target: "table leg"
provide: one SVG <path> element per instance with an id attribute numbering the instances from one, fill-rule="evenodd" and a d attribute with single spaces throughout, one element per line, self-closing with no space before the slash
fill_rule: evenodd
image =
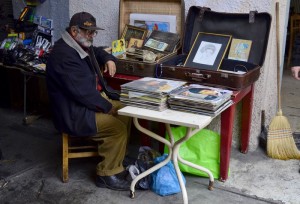
<path id="1" fill-rule="evenodd" d="M 221 135 L 220 156 L 220 181 L 224 182 L 228 178 L 228 174 L 230 159 L 231 149 L 232 139 L 233 127 L 234 119 L 234 115 L 236 107 L 236 104 L 234 104 L 231 106 L 223 112 L 221 114 Z"/>
<path id="2" fill-rule="evenodd" d="M 183 199 L 183 203 L 186 204 L 188 203 L 188 200 L 186 188 L 184 184 L 180 169 L 179 170 L 178 160 L 182 163 L 189 166 L 199 170 L 202 171 L 206 172 L 209 176 L 210 180 L 208 189 L 211 190 L 213 189 L 214 178 L 211 172 L 211 171 L 204 167 L 202 167 L 187 161 L 181 158 L 179 154 L 180 145 L 194 135 L 199 131 L 199 129 L 187 128 L 187 131 L 184 137 L 183 137 L 174 143 L 174 137 L 169 124 L 166 124 L 166 128 L 171 141 L 171 144 L 173 144 L 173 149 L 172 158 L 176 173 L 178 178 L 182 193 Z"/>
<path id="3" fill-rule="evenodd" d="M 143 146 L 147 146 L 151 147 L 153 146 L 152 143 L 151 138 L 147 135 L 142 133 L 141 136 L 141 143 Z M 160 135 L 164 137 L 166 129 L 163 123 L 158 123 L 158 135 Z M 151 122 L 147 120 L 140 120 L 140 124 L 144 127 L 147 127 L 149 130 L 151 127 Z M 164 152 L 164 147 L 163 143 L 160 143 L 159 146 L 159 151 L 162 155 Z"/>
<path id="4" fill-rule="evenodd" d="M 135 198 L 135 187 L 137 182 L 141 179 L 149 175 L 155 171 L 166 165 L 171 159 L 171 154 L 169 154 L 167 158 L 165 160 L 150 168 L 144 172 L 140 174 L 135 178 L 133 180 L 131 183 L 130 190 L 130 198 Z M 171 148 L 170 151 L 172 151 Z"/>
<path id="5" fill-rule="evenodd" d="M 28 125 L 29 125 L 36 120 L 42 116 L 40 115 L 26 115 L 28 114 L 27 111 L 27 84 L 30 79 L 31 79 L 32 75 L 28 75 L 25 73 L 23 73 L 24 84 L 23 97 L 23 109 L 24 115 L 23 120 L 23 124 Z"/>
<path id="6" fill-rule="evenodd" d="M 154 166 L 144 172 L 140 174 L 134 179 L 133 180 L 130 187 L 130 197 L 133 198 L 135 197 L 135 186 L 138 181 L 148 175 L 165 165 L 171 160 L 172 150 L 172 146 L 170 142 L 164 138 L 154 133 L 147 129 L 146 129 L 139 124 L 138 118 L 133 118 L 134 125 L 135 125 L 138 130 L 155 139 L 163 143 L 169 147 L 169 152 L 170 152 L 168 156 L 165 160 Z"/>
<path id="7" fill-rule="evenodd" d="M 173 134 L 171 130 L 170 124 L 165 124 L 168 134 L 171 140 L 169 141 L 153 132 L 143 127 L 139 124 L 138 118 L 133 118 L 134 124 L 138 130 L 155 139 L 163 143 L 168 146 L 169 150 L 169 154 L 167 158 L 163 161 L 157 164 L 146 171 L 138 175 L 132 182 L 130 188 L 130 197 L 133 198 L 135 197 L 135 185 L 139 180 L 155 171 L 167 164 L 172 158 L 177 177 L 181 188 L 183 199 L 183 203 L 186 204 L 188 203 L 188 198 L 186 189 L 185 185 L 183 181 L 182 175 L 178 165 L 178 160 L 183 163 L 197 169 L 205 172 L 209 175 L 210 179 L 209 185 L 208 189 L 212 190 L 213 186 L 214 179 L 212 174 L 209 170 L 205 168 L 184 160 L 179 156 L 180 145 L 194 135 L 199 129 L 188 128 L 185 136 L 178 140 L 179 141 L 174 142 L 174 138 Z"/>
<path id="8" fill-rule="evenodd" d="M 240 151 L 243 153 L 247 153 L 248 151 L 249 142 L 250 134 L 251 123 L 252 115 L 253 100 L 254 90 L 254 84 L 253 86 L 252 84 L 251 89 L 247 95 L 243 98 L 242 103 L 242 119 L 241 124 L 242 128 L 241 133 L 241 147 Z"/>
<path id="9" fill-rule="evenodd" d="M 144 147 L 145 146 L 151 147 L 151 138 L 147 135 L 143 133 L 141 133 L 141 143 Z M 150 121 L 146 120 L 140 120 L 140 122 L 141 126 L 146 127 L 149 129 L 150 127 Z"/>
<path id="10" fill-rule="evenodd" d="M 186 134 L 187 135 L 174 143 L 174 137 L 169 124 L 166 124 L 166 128 L 172 145 L 173 147 L 172 158 L 174 166 L 176 173 L 180 186 L 182 194 L 183 199 L 183 203 L 186 204 L 188 203 L 188 198 L 186 188 L 182 177 L 181 172 L 179 168 L 178 161 L 178 156 L 179 152 L 180 144 L 186 140 L 185 138 L 191 134 L 191 128 L 188 128 Z M 170 152 L 169 155 L 171 155 Z"/>
<path id="11" fill-rule="evenodd" d="M 27 86 L 26 88 L 27 84 L 27 78 L 25 74 L 23 76 L 23 82 L 24 80 L 23 84 L 24 82 L 23 88 L 24 86 L 23 95 L 23 102 L 24 100 L 23 105 L 23 121 L 26 120 L 27 111 L 26 113 L 27 106 L 27 102 L 26 104 L 27 98 Z"/>

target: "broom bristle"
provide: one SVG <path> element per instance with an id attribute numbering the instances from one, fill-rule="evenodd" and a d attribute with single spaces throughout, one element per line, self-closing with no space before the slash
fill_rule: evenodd
<path id="1" fill-rule="evenodd" d="M 267 153 L 269 157 L 276 159 L 286 160 L 289 159 L 300 159 L 300 152 L 297 147 L 294 140 L 289 122 L 285 116 L 282 116 L 282 112 L 280 110 L 275 117 L 273 119 L 270 124 L 268 133 L 267 142 Z"/>

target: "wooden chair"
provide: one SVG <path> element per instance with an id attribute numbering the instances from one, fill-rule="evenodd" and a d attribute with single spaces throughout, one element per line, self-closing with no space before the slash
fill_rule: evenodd
<path id="1" fill-rule="evenodd" d="M 293 14 L 290 18 L 290 31 L 289 46 L 288 55 L 287 66 L 289 69 L 291 61 L 293 52 L 293 48 L 296 34 L 300 32 L 300 14 Z"/>
<path id="2" fill-rule="evenodd" d="M 76 158 L 93 157 L 98 156 L 97 146 L 96 142 L 95 144 L 86 144 L 87 140 L 89 140 L 89 138 L 81 137 L 71 137 L 67 134 L 66 133 L 62 133 L 62 179 L 64 183 L 68 182 L 69 178 L 68 174 L 69 166 L 69 159 Z"/>

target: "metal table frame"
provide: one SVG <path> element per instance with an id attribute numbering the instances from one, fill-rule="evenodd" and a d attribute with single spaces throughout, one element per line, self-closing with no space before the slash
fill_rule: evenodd
<path id="1" fill-rule="evenodd" d="M 172 159 L 176 172 L 182 192 L 183 202 L 184 204 L 188 204 L 188 198 L 186 188 L 184 184 L 178 164 L 178 161 L 184 164 L 192 167 L 199 170 L 207 173 L 209 177 L 209 184 L 208 189 L 211 190 L 213 189 L 214 178 L 211 172 L 206 168 L 192 163 L 181 158 L 179 154 L 180 145 L 184 142 L 191 138 L 194 134 L 208 125 L 209 125 L 213 118 L 213 117 L 196 114 L 182 112 L 168 109 L 162 112 L 146 109 L 128 106 L 118 111 L 119 115 L 123 115 L 133 117 L 133 121 L 136 128 L 145 134 L 159 141 L 168 146 L 169 150 L 169 154 L 167 158 L 162 162 L 152 167 L 146 171 L 140 174 L 132 181 L 130 189 L 130 197 L 133 198 L 135 197 L 135 186 L 138 181 L 148 175 L 165 165 Z M 166 140 L 163 136 L 158 135 L 155 133 L 143 127 L 139 123 L 138 119 L 144 119 L 152 121 L 164 123 L 170 137 L 170 141 Z M 174 138 L 171 129 L 170 125 L 179 125 L 187 127 L 187 131 L 185 136 L 178 141 L 174 142 Z"/>
<path id="2" fill-rule="evenodd" d="M 33 77 L 45 78 L 46 77 L 44 73 L 33 72 L 33 71 L 20 70 L 23 75 L 23 98 L 24 102 L 23 107 L 23 113 L 24 117 L 23 120 L 24 124 L 28 124 L 32 123 L 32 122 L 40 117 L 39 115 L 34 115 L 28 116 L 27 113 L 27 84 L 29 80 Z"/>

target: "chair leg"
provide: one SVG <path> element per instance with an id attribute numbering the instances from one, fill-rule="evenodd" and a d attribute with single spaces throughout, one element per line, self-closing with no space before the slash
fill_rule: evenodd
<path id="1" fill-rule="evenodd" d="M 68 158 L 69 160 L 68 156 L 69 146 L 68 148 L 69 144 L 68 138 L 69 136 L 67 134 L 63 133 L 62 136 L 62 144 L 63 148 L 62 153 L 62 179 L 64 183 L 68 182 L 69 179 L 68 174 L 68 163 L 69 165 Z"/>

